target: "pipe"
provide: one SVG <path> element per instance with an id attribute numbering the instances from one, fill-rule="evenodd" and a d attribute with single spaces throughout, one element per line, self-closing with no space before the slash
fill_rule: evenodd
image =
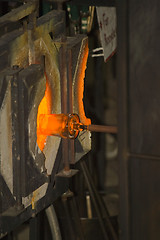
<path id="1" fill-rule="evenodd" d="M 96 125 L 90 124 L 92 125 L 87 126 L 87 130 L 91 131 L 92 132 L 97 132 L 112 133 L 117 133 L 118 131 L 117 127 L 115 126 L 110 126 Z"/>
<path id="2" fill-rule="evenodd" d="M 88 177 L 88 172 L 86 170 L 87 166 L 86 168 L 85 162 L 81 161 L 80 164 L 85 180 L 88 187 L 88 189 L 90 193 L 93 203 L 95 210 L 96 211 L 100 226 L 105 240 L 109 240 L 109 237 L 107 232 L 105 226 L 100 210 L 99 205 L 97 203 L 94 192 L 92 186 Z"/>
<path id="3" fill-rule="evenodd" d="M 62 239 L 59 226 L 55 210 L 54 209 L 53 205 L 51 205 L 45 210 L 47 217 L 48 221 L 50 226 L 52 237 L 53 240 L 62 240 Z"/>
<path id="4" fill-rule="evenodd" d="M 82 170 L 88 186 L 88 189 L 92 198 L 94 205 L 96 204 L 94 203 L 96 200 L 97 198 L 97 203 L 98 201 L 100 207 L 102 210 L 105 217 L 108 228 L 108 230 L 109 230 L 113 240 L 118 240 L 118 237 L 110 221 L 108 212 L 106 208 L 104 203 L 100 197 L 100 196 L 96 188 L 90 173 L 86 164 L 86 162 L 82 161 L 81 160 L 80 165 Z M 102 229 L 104 233 L 105 233 L 103 229 Z M 95 200 L 93 198 L 94 196 Z M 100 221 L 102 220 L 100 219 L 99 219 Z M 101 221 L 100 224 L 102 224 Z M 96 211 L 96 206 L 95 209 Z M 102 228 L 102 225 L 101 226 Z"/>

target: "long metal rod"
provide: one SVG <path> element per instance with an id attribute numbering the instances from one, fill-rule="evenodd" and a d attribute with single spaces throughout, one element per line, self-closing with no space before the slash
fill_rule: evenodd
<path id="1" fill-rule="evenodd" d="M 69 237 L 71 238 L 68 238 L 72 240 L 76 239 L 76 238 L 73 227 L 72 220 L 68 207 L 68 203 L 67 198 L 66 198 L 62 196 L 62 201 L 65 213 L 67 219 L 67 223 L 68 229 L 67 227 L 70 236 Z"/>
<path id="2" fill-rule="evenodd" d="M 116 234 L 114 229 L 111 223 L 109 218 L 109 214 L 107 209 L 105 205 L 103 200 L 101 199 L 100 195 L 97 190 L 97 188 L 96 188 L 90 173 L 86 164 L 86 162 L 84 162 L 85 166 L 86 166 L 86 170 L 91 184 L 92 184 L 92 187 L 97 198 L 98 202 L 101 207 L 103 211 L 104 216 L 106 220 L 108 228 L 109 228 L 109 230 L 111 233 L 113 240 L 118 240 L 117 234 Z"/>
<path id="3" fill-rule="evenodd" d="M 86 170 L 86 166 L 84 161 L 81 161 L 80 164 L 81 168 L 83 172 L 86 183 L 88 187 L 88 189 L 92 198 L 93 203 L 95 208 L 95 210 L 97 214 L 98 219 L 100 224 L 100 226 L 102 230 L 103 235 L 105 240 L 109 240 L 108 234 L 107 234 L 103 219 L 98 205 L 96 200 L 94 192 L 92 186 L 88 177 L 88 172 Z"/>
<path id="4" fill-rule="evenodd" d="M 113 240 L 118 240 L 118 237 L 110 221 L 108 211 L 106 208 L 105 204 L 104 203 L 100 197 L 100 196 L 96 188 L 92 178 L 89 171 L 87 166 L 86 163 L 87 162 L 81 162 L 81 168 L 83 164 L 83 169 L 84 169 L 87 176 L 92 189 L 93 189 L 93 193 L 94 193 L 97 200 L 103 212 L 104 217 L 105 217 L 108 228 L 111 234 Z"/>
<path id="5" fill-rule="evenodd" d="M 68 96 L 69 108 L 69 112 L 72 113 L 73 113 L 73 99 L 72 84 L 72 54 L 71 49 L 68 49 L 68 54 L 67 52 L 68 58 Z"/>
<path id="6" fill-rule="evenodd" d="M 69 108 L 69 112 L 72 113 L 73 113 L 73 92 L 72 83 L 73 85 L 72 76 L 72 54 L 71 49 L 68 49 L 68 96 Z M 75 142 L 73 138 L 70 142 L 69 140 L 69 153 L 70 163 L 73 164 L 75 163 Z"/>
<path id="7" fill-rule="evenodd" d="M 69 163 L 69 159 L 68 144 L 69 144 L 68 139 L 62 139 L 62 157 L 64 164 L 64 169 L 65 171 L 69 171 L 70 169 Z"/>
<path id="8" fill-rule="evenodd" d="M 60 50 L 60 66 L 61 72 L 60 70 L 61 78 L 61 111 L 65 114 L 67 114 L 67 80 L 67 74 L 66 57 L 66 44 L 62 44 L 62 46 Z M 70 167 L 69 166 L 69 161 L 68 144 L 68 139 L 62 139 L 62 156 L 64 163 L 64 169 L 65 171 L 69 171 Z M 66 40 L 64 36 L 62 38 L 62 42 L 66 42 Z"/>
<path id="9" fill-rule="evenodd" d="M 62 37 L 62 42 L 64 42 L 64 45 L 63 43 L 60 49 L 60 67 L 61 71 L 60 69 L 61 81 L 61 93 L 62 91 L 61 98 L 61 109 L 64 114 L 67 114 L 67 74 L 66 57 L 66 42 L 65 44 L 66 40 L 65 37 Z"/>
<path id="10" fill-rule="evenodd" d="M 87 130 L 91 131 L 92 132 L 97 132 L 112 133 L 117 133 L 118 132 L 118 128 L 115 126 L 108 126 L 98 125 L 94 125 L 90 124 L 92 125 L 87 126 Z"/>
<path id="11" fill-rule="evenodd" d="M 70 200 L 71 205 L 70 205 L 72 210 L 74 219 L 75 219 L 75 224 L 77 228 L 79 234 L 79 238 L 82 240 L 86 240 L 84 238 L 84 234 L 83 234 L 81 222 L 77 207 L 75 196 L 73 196 Z"/>

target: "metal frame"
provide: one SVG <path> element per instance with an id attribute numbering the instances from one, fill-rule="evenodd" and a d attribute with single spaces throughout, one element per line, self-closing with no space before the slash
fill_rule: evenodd
<path id="1" fill-rule="evenodd" d="M 160 196 L 158 186 L 160 179 L 159 172 L 160 168 L 159 133 L 160 129 L 159 124 L 160 113 L 158 104 L 160 100 L 159 93 L 160 84 L 159 81 L 159 58 L 157 55 L 160 49 L 159 43 L 160 39 L 159 29 L 160 25 L 158 18 L 158 9 L 160 5 L 157 0 L 147 2 L 142 0 L 139 5 L 139 1 L 128 0 L 124 0 L 117 2 L 118 44 L 117 61 L 118 99 L 118 128 L 119 150 L 120 194 L 120 213 L 119 217 L 120 229 L 120 239 L 124 240 L 133 239 L 139 240 L 142 239 L 159 239 L 160 235 L 159 226 L 159 206 Z"/>

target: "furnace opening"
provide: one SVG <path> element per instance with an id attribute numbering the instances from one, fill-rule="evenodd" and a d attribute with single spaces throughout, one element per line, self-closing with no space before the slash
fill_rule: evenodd
<path id="1" fill-rule="evenodd" d="M 85 73 L 87 66 L 88 55 L 89 53 L 88 42 L 84 47 L 81 59 L 79 63 L 79 67 L 77 77 L 77 81 L 76 96 L 78 104 L 78 109 L 80 120 L 82 123 L 86 125 L 90 125 L 91 123 L 91 119 L 87 118 L 85 114 L 83 99 L 84 89 L 84 85 Z"/>
<path id="2" fill-rule="evenodd" d="M 47 137 L 47 135 L 42 135 L 39 131 L 39 126 L 40 120 L 39 122 L 40 116 L 40 115 L 45 114 L 51 114 L 52 108 L 52 100 L 51 89 L 48 78 L 47 79 L 47 75 L 45 72 L 46 82 L 46 87 L 45 94 L 39 105 L 38 109 L 37 118 L 37 142 L 38 146 L 42 152 L 44 148 L 46 143 Z"/>
<path id="3" fill-rule="evenodd" d="M 39 105 L 38 109 L 37 120 L 37 143 L 41 151 L 43 151 L 47 140 L 47 136 L 60 136 L 65 138 L 66 137 L 72 138 L 72 135 L 74 138 L 77 137 L 78 133 L 81 129 L 72 129 L 74 133 L 75 134 L 72 134 L 71 135 L 70 129 L 71 125 L 67 124 L 72 122 L 68 116 L 64 117 L 63 113 L 58 115 L 52 113 L 52 91 L 51 86 L 47 77 L 47 75 L 45 72 L 46 82 L 46 87 L 45 94 Z M 76 77 L 76 85 L 74 81 L 73 82 L 73 88 L 74 86 L 73 95 L 73 108 L 74 113 L 78 114 L 78 120 L 75 120 L 75 122 L 79 121 L 83 124 L 88 125 L 92 124 L 90 119 L 86 117 L 84 109 L 83 99 L 84 89 L 84 85 L 85 71 L 87 66 L 88 52 L 89 52 L 88 45 L 86 42 L 85 44 L 81 50 L 81 55 L 79 58 L 78 62 L 78 66 L 76 70 L 75 79 Z M 71 120 L 75 119 L 76 115 L 75 114 L 73 118 L 73 112 L 69 114 L 72 116 Z M 64 126 L 68 126 L 66 127 L 63 126 L 64 123 L 68 123 Z M 64 129 L 67 129 L 67 134 L 66 134 Z M 66 117 L 66 120 L 63 119 Z"/>

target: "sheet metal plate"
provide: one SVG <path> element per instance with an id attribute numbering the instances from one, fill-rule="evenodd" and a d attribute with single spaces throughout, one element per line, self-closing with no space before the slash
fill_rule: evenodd
<path id="1" fill-rule="evenodd" d="M 133 152 L 160 156 L 160 149 L 159 145 L 160 139 L 160 86 L 159 59 L 160 47 L 160 26 L 159 15 L 160 3 L 158 0 L 154 0 L 154 2 L 146 1 L 131 0 L 130 3 L 129 26 L 129 97 L 129 136 L 131 153 Z"/>
<path id="2" fill-rule="evenodd" d="M 129 172 L 130 176 L 129 189 L 130 200 L 131 206 L 130 210 L 131 222 L 131 226 L 130 239 L 133 240 L 145 239 L 146 240 L 156 239 L 160 239 L 160 229 L 159 225 L 160 219 L 160 193 L 159 189 L 160 177 L 160 161 L 155 161 L 151 159 L 139 159 L 131 158 L 129 164 Z"/>

